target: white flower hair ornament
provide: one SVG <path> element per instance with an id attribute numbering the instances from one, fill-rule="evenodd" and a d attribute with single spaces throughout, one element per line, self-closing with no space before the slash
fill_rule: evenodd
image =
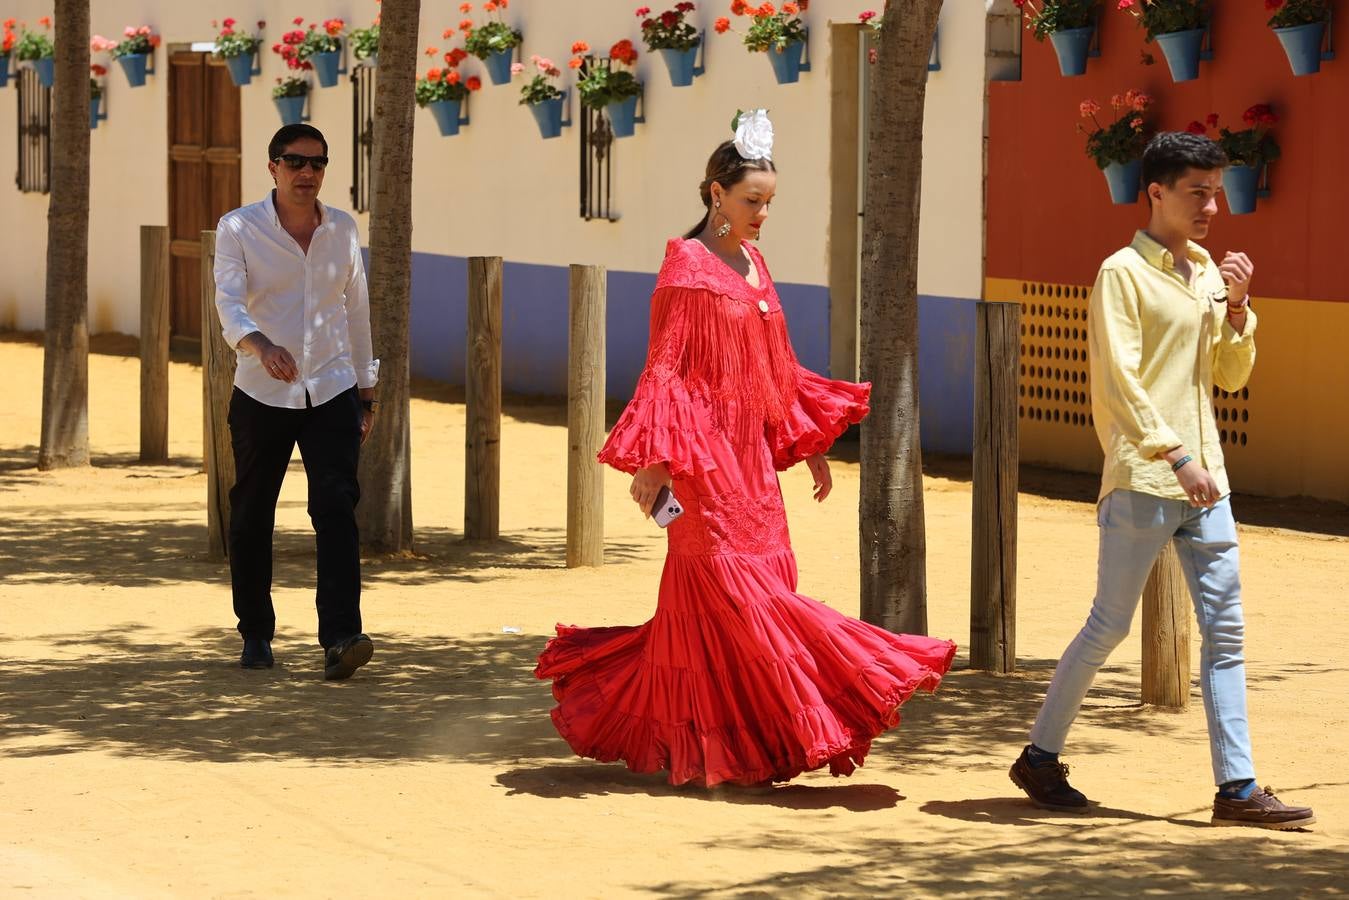
<path id="1" fill-rule="evenodd" d="M 734 144 L 741 157 L 747 160 L 772 159 L 772 149 L 774 136 L 772 124 L 768 117 L 766 109 L 755 109 L 747 112 L 738 110 L 731 125 L 735 133 Z"/>

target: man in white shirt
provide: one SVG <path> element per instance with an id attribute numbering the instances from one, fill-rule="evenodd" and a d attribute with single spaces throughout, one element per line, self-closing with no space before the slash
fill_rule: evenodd
<path id="1" fill-rule="evenodd" d="M 362 631 L 360 608 L 360 559 L 355 507 L 359 499 L 357 472 L 359 449 L 373 427 L 378 360 L 373 359 L 367 288 L 358 230 L 352 216 L 318 202 L 329 148 L 322 134 L 310 125 L 298 124 L 281 127 L 269 144 L 268 167 L 276 187 L 264 200 L 227 213 L 218 223 L 215 265 L 216 303 L 225 339 L 238 350 L 238 363 L 229 416 L 236 471 L 228 539 L 234 608 L 244 643 L 240 664 L 245 668 L 271 667 L 275 617 L 271 596 L 272 544 L 276 501 L 294 448 L 298 443 L 308 481 L 308 510 L 316 533 L 318 638 L 325 654 L 325 679 L 347 679 L 373 656 L 373 643 Z"/>

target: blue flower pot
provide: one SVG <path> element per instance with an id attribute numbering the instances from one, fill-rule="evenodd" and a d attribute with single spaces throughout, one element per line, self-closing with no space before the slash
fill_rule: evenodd
<path id="1" fill-rule="evenodd" d="M 778 84 L 797 83 L 801 72 L 810 70 L 810 63 L 802 61 L 806 45 L 805 42 L 793 42 L 780 52 L 774 49 L 768 49 L 767 54 Z"/>
<path id="2" fill-rule="evenodd" d="M 0 56 L 0 90 L 7 86 L 10 75 L 10 59 L 9 55 Z"/>
<path id="3" fill-rule="evenodd" d="M 106 120 L 107 114 L 105 110 L 101 112 L 102 104 L 102 95 L 90 98 L 90 126 L 91 130 L 97 128 L 99 121 Z"/>
<path id="4" fill-rule="evenodd" d="M 1232 164 L 1223 170 L 1223 189 L 1231 215 L 1244 215 L 1255 212 L 1259 192 L 1258 185 L 1263 167 Z"/>
<path id="5" fill-rule="evenodd" d="M 636 111 L 638 96 L 632 96 L 620 101 L 608 104 L 606 108 L 614 138 L 632 137 L 635 132 L 635 125 L 646 122 L 644 116 L 638 118 Z"/>
<path id="6" fill-rule="evenodd" d="M 117 58 L 125 74 L 129 84 L 132 88 L 144 86 L 146 79 L 150 54 L 127 54 Z"/>
<path id="7" fill-rule="evenodd" d="M 307 59 L 313 66 L 320 87 L 334 87 L 338 82 L 339 75 L 343 73 L 340 67 L 341 59 L 341 50 L 311 54 Z"/>
<path id="8" fill-rule="evenodd" d="M 458 134 L 461 126 L 469 124 L 469 117 L 465 115 L 460 118 L 462 101 L 456 100 L 440 100 L 427 104 L 435 119 L 441 136 L 453 136 Z"/>
<path id="9" fill-rule="evenodd" d="M 563 119 L 566 100 L 563 96 L 547 100 L 534 104 L 529 104 L 529 108 L 536 121 L 543 139 L 549 139 L 559 137 L 563 128 L 570 126 L 571 122 Z"/>
<path id="10" fill-rule="evenodd" d="M 1096 28 L 1089 27 L 1060 30 L 1050 33 L 1050 39 L 1056 53 L 1060 70 L 1062 76 L 1080 76 L 1085 74 L 1090 44 Z"/>
<path id="11" fill-rule="evenodd" d="M 252 53 L 228 57 L 225 61 L 233 84 L 237 87 L 242 87 L 250 84 L 253 76 L 260 73 L 260 68 L 257 64 L 258 58 L 256 53 Z"/>
<path id="12" fill-rule="evenodd" d="M 1113 205 L 1135 204 L 1140 190 L 1141 174 L 1141 160 L 1134 160 L 1127 163 L 1112 162 L 1102 170 L 1108 184 Z"/>
<path id="13" fill-rule="evenodd" d="M 45 88 L 51 88 L 54 84 L 54 57 L 45 57 L 37 60 L 33 61 L 36 72 L 41 86 Z"/>
<path id="14" fill-rule="evenodd" d="M 1321 49 L 1326 25 L 1322 22 L 1290 27 L 1272 29 L 1280 41 L 1295 76 L 1318 73 L 1322 59 L 1334 58 L 1332 52 L 1323 57 Z"/>
<path id="15" fill-rule="evenodd" d="M 300 123 L 307 120 L 304 111 L 306 95 L 287 97 L 274 97 L 273 99 L 283 123 L 287 125 Z"/>
<path id="16" fill-rule="evenodd" d="M 1205 32 L 1204 28 L 1158 35 L 1154 39 L 1161 48 L 1169 66 L 1174 82 L 1181 82 L 1197 79 L 1202 45 Z"/>
<path id="17" fill-rule="evenodd" d="M 483 60 L 492 85 L 501 85 L 509 83 L 511 79 L 511 67 L 514 60 L 515 50 L 513 48 L 491 54 Z"/>
<path id="18" fill-rule="evenodd" d="M 704 67 L 695 66 L 699 45 L 684 51 L 668 48 L 661 48 L 659 52 L 669 72 L 671 82 L 674 87 L 685 87 L 691 85 L 695 77 L 704 73 Z"/>

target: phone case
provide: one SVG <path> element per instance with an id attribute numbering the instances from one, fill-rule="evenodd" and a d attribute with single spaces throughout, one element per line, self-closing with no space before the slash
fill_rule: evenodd
<path id="1" fill-rule="evenodd" d="M 658 526 L 662 528 L 666 527 L 683 513 L 683 508 L 668 487 L 663 485 L 651 509 L 651 515 Z"/>

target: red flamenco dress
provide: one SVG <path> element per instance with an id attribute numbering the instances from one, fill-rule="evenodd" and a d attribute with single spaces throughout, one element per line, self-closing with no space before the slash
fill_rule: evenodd
<path id="1" fill-rule="evenodd" d="M 848 775 L 862 763 L 875 736 L 899 722 L 899 707 L 916 689 L 934 690 L 952 662 L 955 644 L 922 636 L 896 635 L 853 619 L 796 592 L 797 572 L 776 472 L 829 448 L 838 435 L 868 414 L 869 385 L 827 380 L 800 366 L 791 348 L 780 303 L 761 256 L 747 243 L 760 286 L 754 287 L 696 240 L 670 240 L 653 297 L 648 359 L 634 394 L 598 457 L 627 474 L 654 463 L 665 462 L 685 513 L 668 528 L 668 549 L 654 618 L 640 626 L 581 628 L 560 625 L 537 662 L 536 677 L 553 680 L 555 726 L 578 755 L 605 761 L 623 760 L 636 773 L 668 770 L 670 784 L 750 784 L 785 780 L 827 764 L 834 775 Z"/>

